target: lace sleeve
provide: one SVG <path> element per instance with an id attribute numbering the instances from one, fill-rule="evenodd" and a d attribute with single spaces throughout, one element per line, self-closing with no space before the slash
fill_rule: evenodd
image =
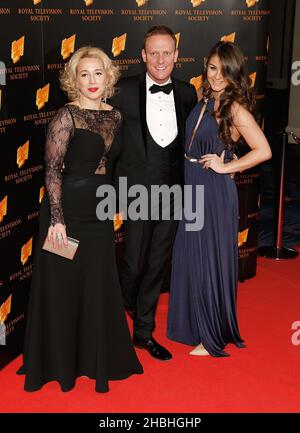
<path id="1" fill-rule="evenodd" d="M 115 109 L 115 118 L 114 135 L 116 135 L 117 134 L 119 130 L 123 119 L 122 116 L 121 112 L 117 109 Z"/>
<path id="2" fill-rule="evenodd" d="M 51 225 L 58 223 L 64 224 L 64 220 L 61 201 L 61 188 L 62 176 L 61 172 L 70 137 L 73 130 L 73 121 L 70 112 L 66 107 L 62 107 L 54 116 L 49 125 L 46 139 L 45 154 L 45 183 L 50 205 Z"/>

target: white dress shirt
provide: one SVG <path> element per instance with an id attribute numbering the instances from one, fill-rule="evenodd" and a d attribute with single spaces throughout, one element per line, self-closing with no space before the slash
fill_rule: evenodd
<path id="1" fill-rule="evenodd" d="M 146 87 L 147 91 L 146 102 L 146 119 L 149 131 L 155 142 L 162 147 L 165 147 L 174 141 L 178 133 L 176 113 L 173 90 L 168 94 L 161 91 L 156 93 L 151 93 L 149 89 L 153 84 L 159 85 L 151 79 L 146 72 Z M 172 79 L 170 79 L 162 85 L 170 83 Z"/>

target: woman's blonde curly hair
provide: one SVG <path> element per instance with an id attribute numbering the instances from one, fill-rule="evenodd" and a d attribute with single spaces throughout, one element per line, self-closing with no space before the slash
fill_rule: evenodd
<path id="1" fill-rule="evenodd" d="M 60 73 L 60 82 L 62 90 L 67 94 L 69 100 L 73 101 L 78 98 L 79 95 L 76 86 L 76 80 L 77 68 L 80 61 L 84 58 L 94 58 L 98 59 L 102 62 L 106 76 L 106 89 L 103 98 L 109 98 L 113 96 L 115 89 L 114 87 L 120 75 L 119 67 L 114 65 L 112 61 L 102 49 L 96 47 L 90 46 L 84 46 L 75 51 L 68 63 L 65 65 L 65 69 Z"/>

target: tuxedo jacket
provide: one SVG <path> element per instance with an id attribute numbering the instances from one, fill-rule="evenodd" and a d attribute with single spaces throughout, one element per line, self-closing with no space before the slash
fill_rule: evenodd
<path id="1" fill-rule="evenodd" d="M 138 76 L 127 77 L 120 80 L 117 86 L 116 95 L 112 101 L 112 104 L 120 109 L 123 116 L 122 128 L 120 133 L 121 143 L 121 153 L 116 163 L 115 172 L 115 183 L 117 184 L 119 176 L 127 176 L 128 187 L 134 184 L 145 184 L 146 180 L 147 164 L 147 135 L 146 112 L 146 74 Z M 197 96 L 194 86 L 172 77 L 173 88 L 178 130 L 178 134 L 177 138 L 182 151 L 182 158 L 181 165 L 183 166 L 184 145 L 185 137 L 185 122 L 188 115 L 197 102 Z"/>

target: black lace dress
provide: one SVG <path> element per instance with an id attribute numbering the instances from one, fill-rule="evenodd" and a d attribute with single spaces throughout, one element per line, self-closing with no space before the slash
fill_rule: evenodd
<path id="1" fill-rule="evenodd" d="M 126 320 L 116 265 L 113 224 L 111 220 L 98 221 L 96 214 L 96 208 L 101 199 L 96 197 L 96 189 L 103 184 L 112 184 L 112 166 L 120 151 L 119 141 L 114 139 L 121 124 L 121 114 L 115 107 L 111 111 L 82 109 L 70 104 L 59 110 L 49 125 L 46 143 L 46 194 L 41 207 L 39 240 L 36 247 L 25 338 L 23 364 L 18 373 L 25 374 L 25 390 L 32 391 L 39 390 L 48 381 L 58 381 L 63 392 L 71 390 L 75 386 L 76 377 L 87 376 L 96 380 L 96 392 L 108 392 L 108 381 L 112 379 L 122 379 L 136 373 L 142 373 L 142 368 L 135 354 Z M 42 250 L 42 245 L 47 234 L 50 220 L 52 224 L 65 223 L 67 235 L 81 241 L 73 261 Z"/>

